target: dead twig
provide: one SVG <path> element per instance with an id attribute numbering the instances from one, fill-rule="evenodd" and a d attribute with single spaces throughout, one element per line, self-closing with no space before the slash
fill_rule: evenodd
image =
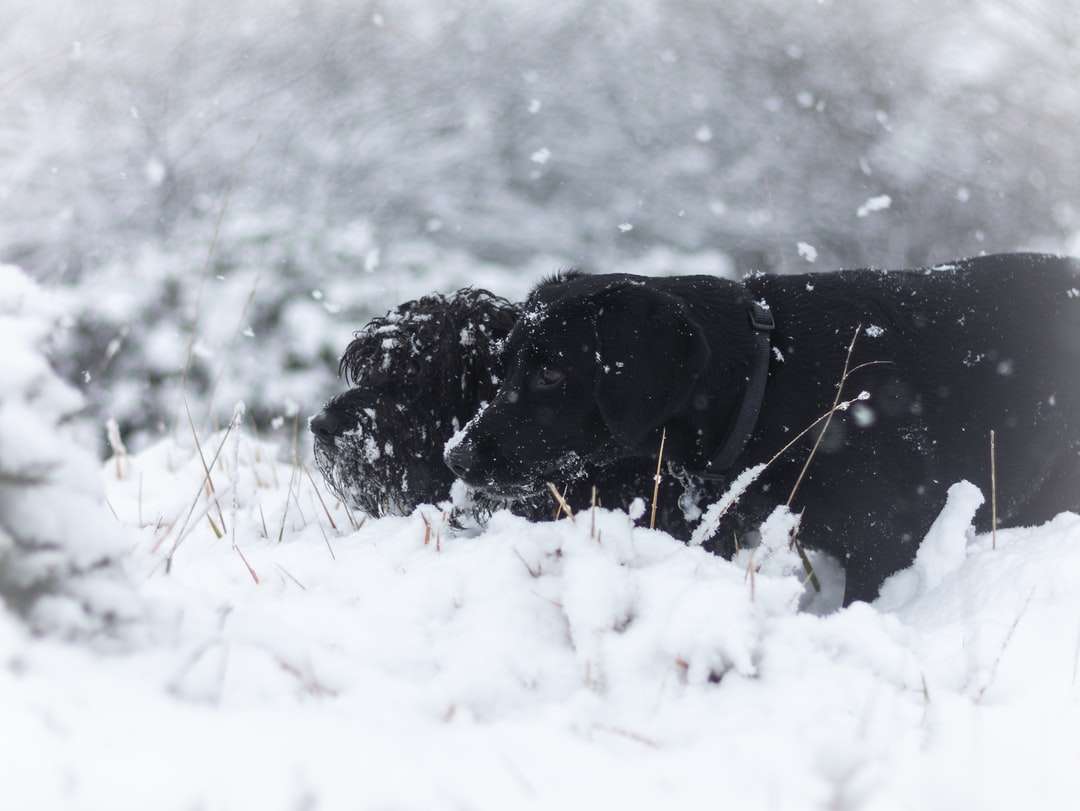
<path id="1" fill-rule="evenodd" d="M 992 549 L 996 550 L 997 530 L 997 502 L 996 479 L 996 438 L 995 431 L 991 428 L 990 435 L 990 454 L 991 476 L 992 504 Z"/>
<path id="2" fill-rule="evenodd" d="M 658 456 L 656 470 L 654 477 L 654 485 L 653 489 L 649 529 L 655 529 L 655 525 L 658 495 L 661 478 L 661 469 L 666 438 L 666 427 L 663 427 Z"/>
<path id="3" fill-rule="evenodd" d="M 216 495 L 215 488 L 209 467 L 208 468 L 206 460 L 191 413 L 186 394 L 183 394 L 183 400 L 186 414 L 192 433 L 195 445 L 204 470 L 207 485 L 211 495 Z M 228 532 L 221 507 L 220 502 L 218 505 L 218 512 L 221 525 L 220 533 L 211 518 L 210 522 L 213 529 L 219 539 L 223 534 Z"/>
<path id="4" fill-rule="evenodd" d="M 278 569 L 297 585 L 297 586 L 306 591 L 307 589 L 296 577 L 292 575 L 289 571 L 279 564 L 275 563 L 275 567 Z"/>
<path id="5" fill-rule="evenodd" d="M 832 417 L 840 402 L 843 389 L 849 375 L 849 366 L 854 347 L 858 336 L 862 328 L 860 323 L 856 328 L 848 348 L 840 380 L 837 385 L 837 389 L 832 406 L 828 412 L 825 423 L 817 437 L 813 446 L 787 499 L 786 506 L 790 507 L 810 465 L 829 427 Z"/>
<path id="6" fill-rule="evenodd" d="M 277 542 L 281 543 L 283 539 L 283 535 L 290 504 L 292 500 L 292 491 L 296 474 L 296 469 L 294 468 L 293 473 L 289 481 L 287 494 L 280 527 Z"/>
<path id="7" fill-rule="evenodd" d="M 166 559 L 166 573 L 170 573 L 173 558 L 182 540 L 187 536 L 183 533 L 186 529 L 206 483 L 206 479 L 216 464 L 223 448 L 236 423 L 234 418 L 230 423 L 211 461 L 206 470 L 206 475 L 200 484 L 187 515 L 180 529 L 177 533 L 177 537 Z M 166 535 L 154 547 L 155 551 L 165 539 Z"/>
<path id="8" fill-rule="evenodd" d="M 334 521 L 317 485 L 306 465 L 307 464 L 302 464 L 302 469 L 307 476 L 315 492 L 327 518 L 332 528 L 336 531 L 338 531 L 338 527 Z"/>
<path id="9" fill-rule="evenodd" d="M 596 539 L 596 521 L 597 489 L 594 484 L 591 489 L 590 525 L 590 538 Z"/>
<path id="10" fill-rule="evenodd" d="M 570 507 L 565 498 L 565 494 L 560 494 L 557 488 L 552 482 L 545 483 L 559 506 L 559 511 L 556 515 L 556 520 L 561 512 L 565 512 L 570 521 L 574 523 L 574 515 Z"/>

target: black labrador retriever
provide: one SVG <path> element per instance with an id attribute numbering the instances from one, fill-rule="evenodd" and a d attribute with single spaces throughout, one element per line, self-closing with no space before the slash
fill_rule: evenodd
<path id="1" fill-rule="evenodd" d="M 627 275 L 564 275 L 535 289 L 508 339 L 506 377 L 496 397 L 447 444 L 445 460 L 455 474 L 481 491 L 512 497 L 536 493 L 546 480 L 560 481 L 628 459 L 655 460 L 663 431 L 666 461 L 689 476 L 722 483 L 747 467 L 768 460 L 831 408 L 846 360 L 850 374 L 842 396 L 870 395 L 832 418 L 798 494 L 796 508 L 805 508 L 800 538 L 805 545 L 831 553 L 846 565 L 846 602 L 873 599 L 884 577 L 909 564 L 952 483 L 968 478 L 990 494 L 989 432 L 996 430 L 998 515 L 1000 524 L 1032 525 L 1080 503 L 1080 262 L 1047 254 L 992 255 L 915 271 L 856 270 L 788 276 L 752 275 L 740 283 L 704 276 L 649 278 Z M 758 493 L 730 516 L 744 527 L 787 498 L 823 423 L 768 466 L 754 487 Z"/>

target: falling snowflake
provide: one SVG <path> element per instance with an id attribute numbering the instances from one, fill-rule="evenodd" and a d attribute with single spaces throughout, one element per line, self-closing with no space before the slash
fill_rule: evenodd
<path id="1" fill-rule="evenodd" d="M 864 204 L 857 209 L 856 215 L 860 218 L 864 218 L 869 214 L 875 212 L 890 209 L 892 201 L 890 195 L 879 195 L 868 199 Z"/>

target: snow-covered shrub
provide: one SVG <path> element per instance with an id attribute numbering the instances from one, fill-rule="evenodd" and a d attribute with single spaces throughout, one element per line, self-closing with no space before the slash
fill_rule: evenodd
<path id="1" fill-rule="evenodd" d="M 116 520 L 106 510 L 96 457 L 81 442 L 69 421 L 84 406 L 82 396 L 54 373 L 41 349 L 60 314 L 54 301 L 16 267 L 0 265 L 0 450 L 0 605 L 26 619 L 35 630 L 75 633 L 102 629 L 129 614 L 135 606 L 115 563 L 125 549 L 124 536 Z"/>

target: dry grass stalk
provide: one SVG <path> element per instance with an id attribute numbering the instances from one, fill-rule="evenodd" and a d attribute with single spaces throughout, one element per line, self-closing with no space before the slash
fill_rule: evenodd
<path id="1" fill-rule="evenodd" d="M 514 548 L 514 552 L 525 567 L 532 578 L 537 578 L 542 574 L 542 570 L 539 566 L 535 569 L 528 563 L 517 548 Z"/>
<path id="2" fill-rule="evenodd" d="M 810 465 L 829 427 L 833 415 L 838 408 L 845 383 L 850 373 L 849 371 L 850 361 L 857 338 L 862 328 L 860 323 L 856 328 L 848 348 L 840 380 L 837 385 L 837 389 L 833 404 L 827 414 L 824 425 L 819 433 L 811 450 L 789 495 L 786 506 L 790 507 Z"/>
<path id="3" fill-rule="evenodd" d="M 431 527 L 430 523 L 424 514 L 421 511 L 420 516 L 424 525 L 423 540 L 423 545 L 425 546 L 429 545 L 431 534 Z"/>
<path id="4" fill-rule="evenodd" d="M 260 515 L 262 530 L 262 537 L 268 540 L 269 536 L 265 516 L 261 503 L 259 501 L 258 506 Z"/>
<path id="5" fill-rule="evenodd" d="M 194 533 L 198 525 L 215 506 L 214 501 L 208 501 L 197 515 L 194 520 L 182 525 L 182 530 L 174 543 L 169 555 L 165 559 L 165 568 L 166 574 L 171 573 L 172 560 L 172 556 L 177 548 L 192 534 Z M 154 548 L 155 552 L 161 542 L 159 541 Z"/>
<path id="6" fill-rule="evenodd" d="M 259 578 L 256 572 L 235 542 L 235 536 L 234 538 L 233 549 L 235 550 L 244 564 L 253 580 L 256 586 L 260 584 Z"/>
<path id="7" fill-rule="evenodd" d="M 662 432 L 655 475 L 654 476 L 654 485 L 652 499 L 649 529 L 655 529 L 655 525 L 657 506 L 659 488 L 661 479 L 661 469 L 666 438 L 666 426 Z"/>
<path id="8" fill-rule="evenodd" d="M 185 394 L 183 399 L 186 413 L 196 448 L 204 469 L 206 485 L 209 489 L 209 496 L 215 496 L 216 494 L 210 470 L 208 466 L 190 410 L 189 405 Z M 212 519 L 209 520 L 217 537 L 221 538 L 223 533 L 227 532 L 227 529 L 220 503 L 218 505 L 218 513 L 221 524 L 221 532 L 218 531 Z"/>
<path id="9" fill-rule="evenodd" d="M 754 559 L 755 549 L 751 549 L 746 574 L 744 578 L 744 582 L 748 580 L 750 587 L 750 597 L 752 602 L 755 601 L 756 593 L 756 573 L 757 569 L 754 564 Z"/>
<path id="10" fill-rule="evenodd" d="M 336 531 L 338 531 L 338 527 L 334 521 L 317 485 L 305 463 L 302 467 L 310 482 L 326 515 L 331 526 Z"/>
<path id="11" fill-rule="evenodd" d="M 647 747 L 654 749 L 661 749 L 660 744 L 656 741 L 633 731 L 611 726 L 600 724 L 594 724 L 592 728 L 601 731 L 626 738 Z"/>
<path id="12" fill-rule="evenodd" d="M 331 558 L 336 562 L 336 556 L 331 545 L 330 541 L 323 528 L 320 522 L 316 522 L 322 536 L 330 554 Z"/>
<path id="13" fill-rule="evenodd" d="M 862 392 L 857 397 L 841 402 L 821 415 L 803 429 L 790 440 L 766 462 L 757 466 L 752 480 L 745 485 L 746 489 L 766 470 L 812 430 L 837 410 L 847 410 L 854 402 L 865 400 L 870 396 L 868 392 Z M 717 518 L 722 517 L 742 497 L 743 493 L 738 493 L 724 509 Z M 849 376 L 858 370 L 867 366 L 889 363 L 888 361 L 873 361 L 857 366 L 849 372 Z M 711 537 L 712 533 L 708 533 L 702 540 L 694 543 L 701 543 Z M 701 521 L 708 513 L 708 508 L 703 515 Z M 748 468 L 744 472 L 754 470 L 754 468 Z"/>
<path id="14" fill-rule="evenodd" d="M 219 528 L 211 515 L 208 512 L 206 516 L 210 527 L 216 538 L 220 540 L 226 534 Z M 216 504 L 220 512 L 221 508 L 220 503 L 211 493 L 208 493 L 208 499 L 212 499 L 210 503 Z"/>
<path id="15" fill-rule="evenodd" d="M 596 519 L 595 515 L 597 503 L 597 489 L 594 484 L 591 489 L 590 525 L 590 537 L 596 539 Z"/>
<path id="16" fill-rule="evenodd" d="M 361 528 L 366 521 L 366 516 L 364 516 L 362 521 L 358 524 L 352 514 L 347 503 L 339 498 L 338 503 L 342 505 L 352 528 L 355 531 Z"/>
<path id="17" fill-rule="evenodd" d="M 841 376 L 836 388 L 836 393 L 832 406 L 828 411 L 823 425 L 789 495 L 786 506 L 790 509 L 796 494 L 830 426 L 832 417 L 836 411 L 841 410 L 841 399 L 844 388 L 851 374 L 865 367 L 882 363 L 881 361 L 871 361 L 850 369 L 850 362 L 857 339 L 863 326 L 859 323 L 855 329 L 847 350 Z M 821 591 L 820 582 L 805 551 L 797 538 L 797 533 L 792 536 L 793 544 L 799 555 L 810 581 L 817 592 Z"/>
<path id="18" fill-rule="evenodd" d="M 297 469 L 296 480 L 296 486 L 292 489 L 291 493 L 293 497 L 294 503 L 302 521 L 305 528 L 309 522 L 299 500 L 300 487 L 301 483 L 299 473 L 299 469 Z"/>
<path id="19" fill-rule="evenodd" d="M 548 482 L 546 484 L 549 490 L 558 504 L 560 510 L 556 514 L 556 521 L 563 511 L 571 521 L 574 522 L 574 515 L 570 507 L 565 498 L 565 491 L 561 495 L 554 483 Z"/>
<path id="20" fill-rule="evenodd" d="M 565 498 L 569 485 L 563 487 L 561 500 L 557 495 L 556 500 L 557 505 L 552 518 L 553 521 L 558 521 L 563 512 L 563 505 L 565 503 Z"/>
<path id="21" fill-rule="evenodd" d="M 185 536 L 185 531 L 203 492 L 203 488 L 206 482 L 205 476 L 197 490 L 191 506 L 166 559 L 166 574 L 171 570 L 172 560 L 180 544 Z M 236 424 L 234 419 L 229 425 L 211 461 L 206 470 L 206 478 L 210 475 L 218 460 L 228 438 Z M 165 539 L 166 535 L 154 546 L 154 552 Z M 208 505 L 207 515 L 210 510 Z"/>
<path id="22" fill-rule="evenodd" d="M 279 564 L 275 563 L 274 565 L 293 582 L 304 591 L 308 589 L 294 576 L 286 569 Z"/>
<path id="23" fill-rule="evenodd" d="M 115 461 L 115 469 L 116 477 L 119 481 L 125 477 L 125 469 L 127 465 L 128 452 L 122 440 L 118 424 L 114 418 L 109 418 L 106 423 L 106 430 L 107 440 L 113 453 Z"/>
<path id="24" fill-rule="evenodd" d="M 292 491 L 296 473 L 295 467 L 288 486 L 289 490 L 288 494 L 287 494 L 280 527 L 277 542 L 281 543 L 283 539 L 283 535 L 290 504 L 292 500 Z"/>
<path id="25" fill-rule="evenodd" d="M 997 503 L 996 480 L 996 436 L 995 431 L 991 428 L 990 435 L 990 453 L 991 475 L 992 505 L 992 549 L 996 550 L 997 528 Z"/>

